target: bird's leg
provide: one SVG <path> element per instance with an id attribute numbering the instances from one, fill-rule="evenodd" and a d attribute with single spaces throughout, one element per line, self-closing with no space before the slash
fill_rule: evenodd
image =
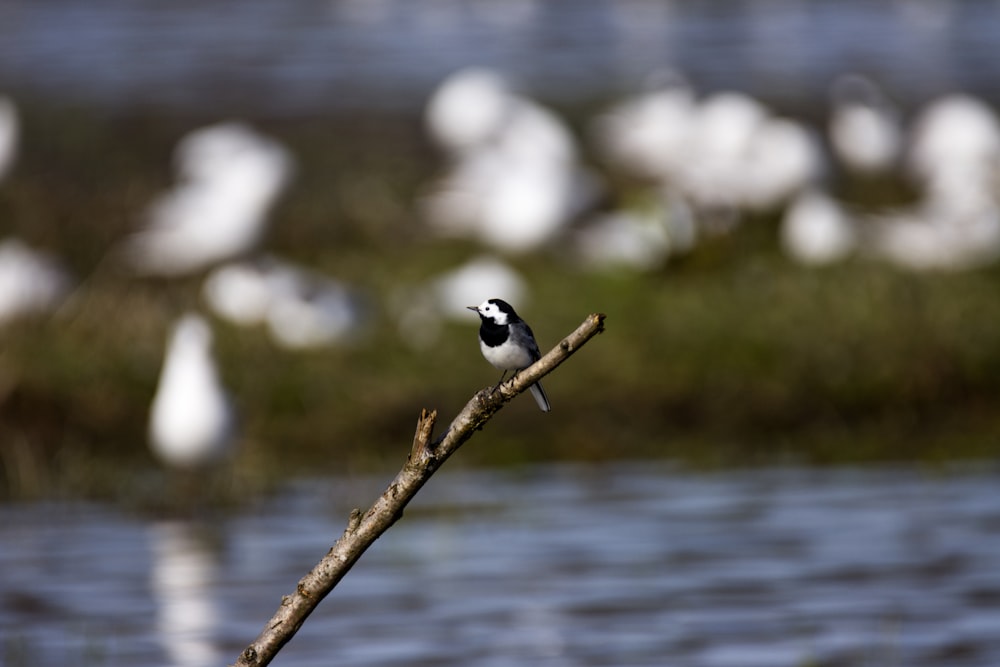
<path id="1" fill-rule="evenodd" d="M 513 382 L 518 376 L 521 369 L 515 369 L 509 380 Z M 498 383 L 494 388 L 493 391 L 496 391 L 503 382 L 505 377 L 503 375 Z M 504 371 L 505 376 L 508 371 Z"/>
<path id="2" fill-rule="evenodd" d="M 495 393 L 499 387 L 503 382 L 506 375 L 508 371 L 504 370 L 499 381 L 498 382 L 492 389 L 490 393 Z"/>

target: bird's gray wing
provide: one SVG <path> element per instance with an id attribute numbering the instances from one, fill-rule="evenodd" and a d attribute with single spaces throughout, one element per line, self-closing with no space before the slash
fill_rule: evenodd
<path id="1" fill-rule="evenodd" d="M 541 356 L 539 347 L 534 337 L 532 329 L 523 321 L 511 327 L 513 337 L 515 342 L 527 348 L 531 357 L 533 362 L 539 360 Z"/>

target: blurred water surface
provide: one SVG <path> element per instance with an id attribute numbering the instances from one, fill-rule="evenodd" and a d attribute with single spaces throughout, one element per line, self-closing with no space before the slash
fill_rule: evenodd
<path id="1" fill-rule="evenodd" d="M 680 666 L 909 665 L 992 666 L 1000 664 L 1000 510 L 996 494 L 1000 471 L 993 469 L 931 474 L 908 468 L 852 469 L 777 468 L 709 473 L 684 472 L 667 464 L 623 463 L 602 466 L 558 465 L 508 471 L 446 472 L 434 478 L 402 521 L 377 542 L 280 655 L 282 665 L 311 665 L 333 661 L 356 665 L 671 665 Z M 328 479 L 304 482 L 236 517 L 200 522 L 147 520 L 101 505 L 26 504 L 0 506 L 0 642 L 4 665 L 216 665 L 229 663 L 260 629 L 279 601 L 339 536 L 351 505 L 367 505 L 385 482 Z"/>
<path id="2" fill-rule="evenodd" d="M 704 89 L 731 88 L 799 104 L 821 101 L 834 75 L 857 69 L 881 80 L 903 102 L 912 103 L 956 88 L 995 98 L 1000 13 L 994 0 L 943 1 L 939 0 L 858 2 L 789 0 L 718 2 L 678 2 L 670 0 L 587 0 L 555 3 L 536 0 L 315 0 L 285 4 L 261 0 L 166 3 L 148 1 L 5 0 L 0 3 L 0 87 L 32 91 L 51 97 L 113 106 L 291 113 L 314 113 L 329 109 L 416 108 L 434 85 L 455 68 L 471 64 L 492 66 L 517 78 L 528 93 L 566 101 L 612 94 L 635 87 L 649 72 L 666 65 L 681 69 Z"/>

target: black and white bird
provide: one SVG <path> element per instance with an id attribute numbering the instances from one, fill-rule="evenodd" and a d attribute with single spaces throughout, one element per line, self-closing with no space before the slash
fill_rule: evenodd
<path id="1" fill-rule="evenodd" d="M 531 329 L 526 322 L 519 317 L 511 305 L 500 299 L 493 298 L 485 301 L 478 306 L 469 306 L 468 309 L 476 311 L 482 320 L 479 335 L 480 349 L 486 360 L 503 373 L 494 390 L 500 386 L 509 371 L 518 371 L 528 367 L 541 358 L 540 350 Z M 529 388 L 541 411 L 550 412 L 550 404 L 540 383 L 535 383 Z"/>

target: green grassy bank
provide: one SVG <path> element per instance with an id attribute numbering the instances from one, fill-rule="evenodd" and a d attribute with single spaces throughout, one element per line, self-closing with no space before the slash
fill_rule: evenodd
<path id="1" fill-rule="evenodd" d="M 800 268 L 779 254 L 775 220 L 762 217 L 705 244 L 654 274 L 583 273 L 556 248 L 511 260 L 533 288 L 533 299 L 521 309 L 546 349 L 594 310 L 607 313 L 607 331 L 546 381 L 554 412 L 543 416 L 526 397 L 509 406 L 458 457 L 469 465 L 537 460 L 667 456 L 707 465 L 787 461 L 821 463 L 885 460 L 937 461 L 995 456 L 1000 438 L 1000 269 L 951 274 L 909 274 L 861 259 L 823 271 Z M 255 123 L 258 128 L 288 144 L 299 164 L 295 182 L 274 213 L 266 249 L 353 284 L 369 297 L 371 319 L 365 335 L 349 346 L 294 353 L 278 349 L 261 329 L 241 329 L 216 321 L 216 349 L 223 377 L 238 401 L 244 442 L 239 466 L 257 477 L 348 471 L 402 462 L 420 407 L 434 408 L 447 421 L 475 391 L 497 379 L 477 350 L 474 315 L 467 325 L 447 324 L 438 345 L 420 352 L 401 344 L 391 296 L 482 252 L 471 244 L 435 240 L 422 227 L 413 202 L 439 166 L 415 119 L 371 116 Z M 167 119 L 138 114 L 124 117 L 24 108 L 20 160 L 0 188 L 0 237 L 14 235 L 61 256 L 83 284 L 55 316 L 16 323 L 0 331 L 0 479 L 5 496 L 61 490 L 89 493 L 156 466 L 145 445 L 145 425 L 169 323 L 186 308 L 200 308 L 200 280 L 138 280 L 116 268 L 106 254 L 136 224 L 149 201 L 171 182 L 170 152 L 184 132 L 216 119 Z"/>

